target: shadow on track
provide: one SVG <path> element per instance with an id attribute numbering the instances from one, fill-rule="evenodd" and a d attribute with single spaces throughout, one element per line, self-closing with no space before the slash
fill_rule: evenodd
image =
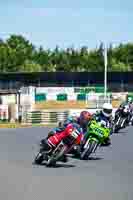
<path id="1" fill-rule="evenodd" d="M 124 134 L 122 135 L 127 134 L 128 130 L 128 128 L 131 128 L 133 126 L 129 125 L 124 128 L 119 129 L 118 132 L 114 132 L 113 134 L 115 135 Z"/>
<path id="2" fill-rule="evenodd" d="M 76 165 L 68 164 L 63 164 L 59 163 L 54 166 L 47 166 L 46 165 L 46 163 L 38 164 L 32 163 L 32 165 L 40 166 L 46 166 L 46 169 L 47 168 L 71 168 L 76 167 Z"/>
<path id="3" fill-rule="evenodd" d="M 118 132 L 114 132 L 113 135 L 127 135 L 127 131 L 125 130 L 119 130 Z"/>
<path id="4" fill-rule="evenodd" d="M 83 161 L 96 160 L 103 160 L 103 158 L 99 157 L 90 157 L 87 159 L 81 160 L 80 157 L 72 155 L 67 156 L 70 157 L 73 159 L 75 159 Z"/>
<path id="5" fill-rule="evenodd" d="M 103 158 L 99 157 L 90 157 L 86 160 L 103 160 Z"/>
<path id="6" fill-rule="evenodd" d="M 55 166 L 51 167 L 46 167 L 49 168 L 62 168 L 60 167 L 65 168 L 71 168 L 76 167 L 76 165 L 64 164 L 56 164 Z"/>

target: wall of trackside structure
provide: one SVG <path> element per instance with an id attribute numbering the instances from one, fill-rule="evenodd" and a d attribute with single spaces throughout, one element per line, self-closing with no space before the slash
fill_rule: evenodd
<path id="1" fill-rule="evenodd" d="M 17 90 L 22 87 L 34 86 L 39 87 L 79 87 L 84 86 L 82 87 L 91 86 L 104 86 L 104 72 L 40 72 L 34 73 L 36 72 L 32 73 L 1 73 L 0 76 L 0 89 L 17 89 Z M 133 78 L 133 72 L 108 72 L 107 76 L 108 84 L 108 90 L 111 92 L 119 92 L 124 91 L 122 92 L 129 91 L 129 89 L 132 93 L 133 87 L 133 81 L 132 76 Z"/>

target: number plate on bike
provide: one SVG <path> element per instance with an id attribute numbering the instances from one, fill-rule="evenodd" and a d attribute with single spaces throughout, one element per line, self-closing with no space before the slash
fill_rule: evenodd
<path id="1" fill-rule="evenodd" d="M 71 136 L 76 139 L 78 137 L 78 133 L 76 131 L 72 131 Z"/>
<path id="2" fill-rule="evenodd" d="M 99 128 L 95 127 L 94 130 L 97 134 L 98 133 L 99 136 L 103 137 L 103 135 L 104 135 L 102 130 Z"/>

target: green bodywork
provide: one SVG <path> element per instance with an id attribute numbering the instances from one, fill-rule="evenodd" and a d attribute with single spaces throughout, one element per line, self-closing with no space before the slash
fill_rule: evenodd
<path id="1" fill-rule="evenodd" d="M 102 127 L 99 123 L 94 120 L 92 121 L 91 122 L 91 123 L 88 127 L 87 133 L 86 135 L 86 139 L 87 137 L 90 141 L 94 141 L 94 140 L 101 144 L 103 143 L 105 139 L 109 137 L 110 133 L 110 129 L 108 128 Z"/>

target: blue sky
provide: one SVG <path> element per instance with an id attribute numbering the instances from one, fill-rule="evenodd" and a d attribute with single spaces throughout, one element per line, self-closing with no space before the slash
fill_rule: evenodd
<path id="1" fill-rule="evenodd" d="M 41 45 L 46 49 L 47 48 L 53 49 L 57 45 L 62 48 L 66 48 L 72 46 L 78 48 L 84 45 L 88 47 L 89 49 L 94 48 L 99 45 L 101 41 L 105 41 L 107 43 L 113 43 L 115 46 L 121 42 L 133 42 L 133 0 L 94 0 L 92 1 L 86 0 L 26 0 L 21 1 L 19 0 L 0 0 L 0 38 L 4 39 L 8 38 L 10 34 L 21 34 L 31 41 L 34 44 L 38 47 Z"/>

